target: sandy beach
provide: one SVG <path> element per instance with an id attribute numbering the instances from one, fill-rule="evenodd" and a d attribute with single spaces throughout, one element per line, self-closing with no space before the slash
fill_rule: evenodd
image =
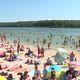
<path id="1" fill-rule="evenodd" d="M 57 66 L 59 66 L 64 70 L 62 71 L 67 71 L 69 68 L 69 66 L 64 66 L 65 62 L 68 64 L 70 63 L 70 53 L 73 51 L 75 55 L 76 61 L 79 64 L 80 58 L 79 60 L 80 56 L 80 51 L 76 49 L 80 48 L 75 46 L 80 43 L 77 41 L 79 40 L 77 37 L 77 39 L 73 36 L 69 36 L 68 34 L 68 37 L 62 34 L 60 34 L 60 36 L 53 33 L 53 32 L 43 36 L 43 33 L 39 32 L 41 33 L 26 33 L 26 36 L 25 34 L 24 36 L 25 32 L 20 32 L 19 34 L 15 32 L 10 33 L 6 32 L 0 34 L 0 55 L 3 56 L 2 54 L 4 53 L 7 56 L 1 57 L 0 58 L 0 65 L 1 65 L 3 69 L 0 70 L 1 74 L 3 72 L 7 72 L 8 74 L 12 74 L 14 79 L 14 80 L 18 80 L 20 79 L 20 75 L 17 74 L 20 73 L 25 73 L 23 72 L 28 71 L 28 73 L 30 77 L 31 80 L 32 80 L 33 74 L 34 76 L 35 67 L 34 63 L 35 61 L 39 63 L 38 67 L 41 73 L 41 77 L 43 77 L 43 73 L 44 65 L 47 61 L 47 60 L 49 57 L 52 63 L 52 65 L 54 65 L 60 64 Z M 44 51 L 44 55 L 43 57 L 41 53 L 39 56 L 38 48 L 40 48 L 40 50 L 43 46 Z M 28 56 L 29 55 L 25 55 L 27 52 L 28 54 L 29 48 L 32 55 Z M 34 64 L 27 63 L 25 63 L 29 60 L 30 62 L 32 59 L 33 63 Z M 13 57 L 17 56 L 16 57 L 14 60 L 10 60 L 13 58 L 10 59 L 11 55 L 12 57 L 15 56 Z M 20 49 L 22 45 L 22 47 L 23 51 L 18 50 L 19 47 Z M 61 54 L 56 54 L 59 53 L 58 49 L 60 49 Z M 49 66 L 51 66 L 51 65 L 48 65 L 47 67 L 46 65 L 47 70 Z M 78 66 L 77 70 L 79 70 L 80 71 L 79 67 L 80 65 Z M 60 39 L 60 41 L 58 40 L 56 39 Z M 55 60 L 55 56 L 57 56 L 56 58 Z M 53 43 L 50 43 L 51 42 Z M 75 63 L 75 60 L 74 61 Z M 65 68 L 66 67 L 68 68 Z"/>
<path id="2" fill-rule="evenodd" d="M 24 55 L 27 51 L 27 47 L 28 47 L 33 51 L 36 56 L 37 54 L 37 47 L 32 45 L 28 45 L 26 46 L 25 44 L 25 50 L 24 51 L 20 51 L 19 55 L 16 50 L 14 51 L 16 55 L 17 54 L 18 54 L 17 58 L 19 58 L 17 60 L 9 62 L 10 61 L 3 60 L 6 58 L 2 57 L 4 58 L 0 58 L 0 63 L 8 66 L 8 68 L 1 71 L 0 72 L 5 71 L 3 72 L 7 72 L 13 74 L 13 78 L 14 76 L 15 80 L 19 80 L 19 77 L 21 76 L 17 75 L 18 73 L 19 72 L 21 71 L 19 70 L 15 70 L 18 68 L 19 68 L 20 65 L 22 65 L 23 69 L 25 69 L 29 72 L 34 70 L 34 65 L 30 65 L 26 64 L 25 63 L 27 59 L 33 59 L 33 60 L 36 58 L 25 57 Z M 54 61 L 54 57 L 52 56 L 55 56 L 57 52 L 57 49 L 52 46 L 50 49 L 46 48 L 44 48 L 45 52 L 44 57 L 38 59 L 40 63 L 39 67 L 38 65 L 40 71 L 43 71 L 44 67 L 44 65 L 43 65 L 49 57 L 50 57 L 53 63 L 54 64 L 58 64 Z M 77 60 L 79 60 L 80 54 L 80 52 L 74 51 L 74 52 L 76 56 Z M 1 53 L 6 47 L 4 48 L 0 48 Z M 68 53 L 69 56 L 69 53 L 72 52 L 66 49 L 66 50 Z M 24 72 L 26 70 L 21 70 Z M 31 74 L 30 77 L 32 77 Z M 9 69 L 10 71 L 7 70 Z M 9 54 L 8 52 L 7 54 Z M 15 67 L 16 69 L 14 69 Z M 10 70 L 10 69 L 11 69 L 12 70 Z"/>

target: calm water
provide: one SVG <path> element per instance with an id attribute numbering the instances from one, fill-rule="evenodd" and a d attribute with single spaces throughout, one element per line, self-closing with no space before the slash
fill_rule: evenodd
<path id="1" fill-rule="evenodd" d="M 71 49 L 75 49 L 76 45 L 76 43 L 77 45 L 79 40 L 80 34 L 80 29 L 76 28 L 75 29 L 69 28 L 65 29 L 67 28 L 15 28 L 9 27 L 11 28 L 0 28 L 0 32 L 1 34 L 5 34 L 7 38 L 7 41 L 8 39 L 11 43 L 15 40 L 18 40 L 19 39 L 22 45 L 23 44 L 27 44 L 25 45 L 30 44 L 36 44 L 43 45 L 42 42 L 43 44 L 43 39 L 46 39 L 46 44 L 44 45 L 47 45 L 51 40 L 51 44 L 55 47 L 63 47 L 64 45 L 63 44 L 65 36 L 69 38 L 70 38 L 71 35 L 71 41 L 66 45 L 65 46 Z M 75 40 L 75 44 L 72 43 L 73 38 Z"/>

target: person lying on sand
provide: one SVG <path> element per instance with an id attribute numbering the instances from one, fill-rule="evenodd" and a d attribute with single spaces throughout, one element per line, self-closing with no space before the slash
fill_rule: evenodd
<path id="1" fill-rule="evenodd" d="M 5 56 L 5 60 L 10 61 L 14 61 L 17 57 L 14 53 L 13 51 L 13 53 L 8 56 L 8 55 Z"/>
<path id="2" fill-rule="evenodd" d="M 31 59 L 30 61 L 29 59 L 24 63 L 27 64 L 25 63 L 30 64 L 34 64 L 33 60 Z"/>

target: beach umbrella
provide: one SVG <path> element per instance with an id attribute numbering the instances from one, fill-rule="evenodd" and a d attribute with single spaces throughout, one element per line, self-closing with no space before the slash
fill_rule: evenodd
<path id="1" fill-rule="evenodd" d="M 0 80 L 7 80 L 5 77 L 0 75 Z"/>
<path id="2" fill-rule="evenodd" d="M 59 48 L 58 47 L 57 52 L 54 58 L 54 61 L 58 63 L 62 63 L 66 60 L 68 56 L 67 51 L 63 48 Z"/>

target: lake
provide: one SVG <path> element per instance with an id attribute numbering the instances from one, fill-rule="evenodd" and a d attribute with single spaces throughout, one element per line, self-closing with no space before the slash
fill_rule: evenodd
<path id="1" fill-rule="evenodd" d="M 31 28 L 21 27 L 23 28 L 19 27 L 18 28 L 8 27 L 6 28 L 5 26 L 4 28 L 0 28 L 0 32 L 1 34 L 5 34 L 7 38 L 7 40 L 9 40 L 12 44 L 14 40 L 20 40 L 21 44 L 31 45 L 35 44 L 34 45 L 40 44 L 39 45 L 43 46 L 43 41 L 45 38 L 45 45 L 46 47 L 48 43 L 51 42 L 52 46 L 57 47 L 62 47 L 66 46 L 68 48 L 73 50 L 76 49 L 76 46 L 79 46 L 80 33 L 80 29 L 78 28 L 37 28 L 29 27 Z M 64 43 L 65 37 L 69 39 L 67 39 L 67 44 L 64 45 Z"/>

